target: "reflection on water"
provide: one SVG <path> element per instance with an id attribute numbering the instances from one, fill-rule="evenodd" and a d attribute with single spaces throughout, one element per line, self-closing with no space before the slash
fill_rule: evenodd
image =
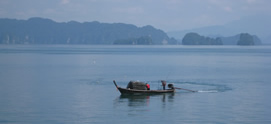
<path id="1" fill-rule="evenodd" d="M 132 107 L 148 106 L 152 100 L 157 101 L 157 99 L 159 99 L 164 103 L 169 102 L 173 102 L 175 93 L 169 93 L 165 94 L 160 94 L 144 95 L 121 95 L 118 97 L 117 97 L 115 101 L 116 101 L 116 106 L 120 105 L 127 104 L 127 106 Z"/>

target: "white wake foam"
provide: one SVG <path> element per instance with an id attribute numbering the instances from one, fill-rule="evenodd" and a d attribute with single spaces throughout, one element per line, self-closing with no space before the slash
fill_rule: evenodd
<path id="1" fill-rule="evenodd" d="M 215 93 L 219 91 L 216 90 L 200 90 L 196 92 L 207 93 Z"/>

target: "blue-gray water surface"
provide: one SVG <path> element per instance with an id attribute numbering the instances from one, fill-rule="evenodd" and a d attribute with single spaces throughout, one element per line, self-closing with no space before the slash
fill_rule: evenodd
<path id="1" fill-rule="evenodd" d="M 0 45 L 0 123 L 28 124 L 57 123 L 108 123 L 112 124 L 127 123 L 154 123 L 159 124 L 170 123 L 174 124 L 187 123 L 249 123 L 254 124 L 256 123 L 267 124 L 271 123 L 271 99 L 270 94 L 271 82 L 271 46 L 254 46 L 250 47 L 232 46 L 102 46 L 36 45 Z M 173 94 L 169 94 L 145 96 L 121 96 L 113 84 L 112 80 L 116 80 L 119 86 L 125 87 L 130 80 L 137 80 L 148 82 L 152 89 L 161 89 L 161 85 L 160 80 L 165 80 L 169 83 L 174 83 L 174 86 L 199 91 L 194 93 L 183 90 L 179 90 Z"/>

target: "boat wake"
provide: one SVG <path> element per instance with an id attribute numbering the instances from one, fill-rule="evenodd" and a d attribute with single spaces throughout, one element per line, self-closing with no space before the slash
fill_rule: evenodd
<path id="1" fill-rule="evenodd" d="M 195 90 L 200 93 L 210 93 L 225 92 L 233 89 L 227 86 L 228 85 L 220 84 L 210 83 L 194 82 L 177 82 L 174 84 L 179 85 L 181 86 L 179 87 L 184 87 L 186 88 Z"/>
<path id="2" fill-rule="evenodd" d="M 227 86 L 228 85 L 214 83 L 202 82 L 190 82 L 174 81 L 168 81 L 166 82 L 174 84 L 174 87 L 179 87 L 180 89 L 185 88 L 183 89 L 188 89 L 192 91 L 195 91 L 201 93 L 213 93 L 224 92 L 232 90 L 233 89 Z M 159 81 L 158 84 L 160 84 Z M 155 82 L 154 80 L 153 83 Z"/>
<path id="3" fill-rule="evenodd" d="M 214 90 L 200 90 L 196 92 L 203 93 L 216 93 L 220 91 Z"/>

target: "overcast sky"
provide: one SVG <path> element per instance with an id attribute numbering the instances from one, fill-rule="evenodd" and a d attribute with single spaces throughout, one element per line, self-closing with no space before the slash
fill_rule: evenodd
<path id="1" fill-rule="evenodd" d="M 118 22 L 132 24 L 139 26 L 151 25 L 159 29 L 166 31 L 182 30 L 206 26 L 226 24 L 227 23 L 248 16 L 256 15 L 260 14 L 270 16 L 271 18 L 271 0 L 0 0 L 0 18 L 4 18 L 27 19 L 31 17 L 39 17 L 48 18 L 58 22 L 67 22 L 72 20 L 80 22 L 92 21 L 96 21 L 110 23 L 114 23 Z"/>

